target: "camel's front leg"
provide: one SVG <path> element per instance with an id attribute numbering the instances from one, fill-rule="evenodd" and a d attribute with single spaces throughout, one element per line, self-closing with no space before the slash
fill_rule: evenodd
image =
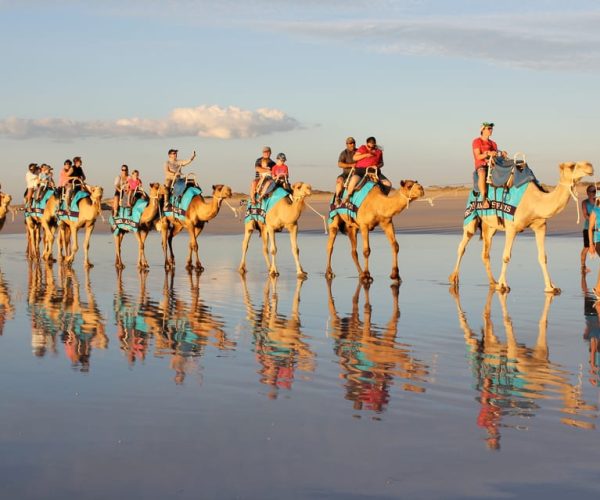
<path id="1" fill-rule="evenodd" d="M 84 249 L 84 268 L 90 268 L 94 266 L 89 260 L 89 244 L 92 233 L 96 224 L 92 223 L 86 226 L 85 231 L 84 246 L 83 251 Z"/>
<path id="2" fill-rule="evenodd" d="M 297 277 L 303 279 L 309 275 L 302 269 L 299 258 L 299 249 L 297 240 L 298 228 L 297 224 L 293 224 L 288 227 L 288 229 L 290 236 L 290 240 L 292 252 L 295 261 L 297 273 Z"/>
<path id="3" fill-rule="evenodd" d="M 195 256 L 196 270 L 201 273 L 204 269 L 200 262 L 198 241 L 197 240 L 202 229 L 195 227 L 191 226 L 188 230 L 190 236 L 189 253 L 186 269 L 194 269 L 193 261 Z"/>
<path id="4" fill-rule="evenodd" d="M 488 278 L 490 286 L 496 286 L 496 281 L 493 275 L 491 267 L 490 256 L 491 249 L 493 237 L 497 231 L 496 229 L 484 224 L 482 227 L 483 247 L 482 248 L 482 259 Z"/>
<path id="5" fill-rule="evenodd" d="M 44 248 L 43 259 L 49 262 L 53 262 L 52 249 L 54 244 L 55 234 L 56 227 L 49 224 L 48 221 L 42 220 L 42 226 L 44 230 L 45 239 Z"/>
<path id="6" fill-rule="evenodd" d="M 271 259 L 269 273 L 272 276 L 279 276 L 279 273 L 277 269 L 276 263 L 277 245 L 276 247 L 275 233 L 274 229 L 270 227 L 266 228 L 270 245 L 270 249 Z"/>
<path id="7" fill-rule="evenodd" d="M 265 261 L 267 270 L 271 269 L 270 268 L 270 263 L 268 243 L 269 236 L 265 225 L 259 228 L 261 240 L 263 257 Z"/>
<path id="8" fill-rule="evenodd" d="M 507 285 L 506 274 L 509 261 L 510 263 L 512 252 L 512 248 L 516 235 L 516 231 L 511 227 L 507 227 L 505 234 L 505 243 L 502 258 L 502 264 L 501 273 L 497 284 L 496 289 L 500 291 L 510 291 L 510 287 Z"/>
<path id="9" fill-rule="evenodd" d="M 65 263 L 68 265 L 72 264 L 79 247 L 78 246 L 78 230 L 75 228 L 70 228 L 70 248 L 65 258 Z"/>
<path id="10" fill-rule="evenodd" d="M 161 242 L 163 250 L 164 258 L 164 266 L 166 270 L 171 269 L 174 263 L 169 260 L 168 247 L 168 238 L 169 226 L 166 220 L 163 221 L 160 226 Z"/>
<path id="11" fill-rule="evenodd" d="M 360 263 L 358 259 L 357 244 L 357 228 L 353 226 L 347 227 L 347 232 L 351 247 L 351 255 L 356 268 L 360 278 L 363 272 Z"/>
<path id="12" fill-rule="evenodd" d="M 242 244 L 242 254 L 240 264 L 238 268 L 239 273 L 243 275 L 247 272 L 246 263 L 246 257 L 250 239 L 253 231 L 252 223 L 250 223 L 245 225 L 244 238 Z"/>
<path id="13" fill-rule="evenodd" d="M 334 246 L 338 231 L 338 224 L 335 219 L 334 222 L 329 226 L 328 231 L 327 256 L 327 265 L 325 275 L 327 279 L 331 279 L 335 276 L 332 270 L 331 262 Z"/>
<path id="14" fill-rule="evenodd" d="M 361 281 L 366 282 L 372 282 L 373 280 L 370 274 L 369 267 L 369 257 L 371 252 L 369 238 L 369 231 L 368 227 L 364 226 L 360 228 L 360 231 L 363 243 L 364 270 L 360 277 Z"/>
<path id="15" fill-rule="evenodd" d="M 146 258 L 145 253 L 145 242 L 148 235 L 148 231 L 137 231 L 136 235 L 138 242 L 138 267 L 141 271 L 150 268 Z"/>
<path id="16" fill-rule="evenodd" d="M 393 223 L 391 221 L 387 223 L 380 224 L 387 237 L 391 247 L 392 251 L 392 271 L 390 276 L 390 280 L 391 279 L 401 283 L 401 279 L 399 275 L 398 260 L 398 256 L 399 246 L 395 234 Z"/>
<path id="17" fill-rule="evenodd" d="M 115 266 L 117 270 L 123 269 L 125 267 L 122 262 L 121 252 L 122 242 L 124 235 L 123 231 L 118 230 L 117 234 L 114 235 L 115 253 Z"/>
<path id="18" fill-rule="evenodd" d="M 477 220 L 473 220 L 467 225 L 463 229 L 463 235 L 458 247 L 457 252 L 457 260 L 453 272 L 450 274 L 449 279 L 450 284 L 454 287 L 458 287 L 459 283 L 459 278 L 460 266 L 462 258 L 465 252 L 467 246 L 469 242 L 474 235 L 476 231 L 477 225 Z"/>
<path id="19" fill-rule="evenodd" d="M 534 231 L 535 235 L 538 253 L 538 261 L 542 270 L 545 286 L 545 292 L 554 294 L 556 295 L 561 293 L 560 288 L 556 287 L 552 282 L 547 269 L 547 257 L 545 251 L 546 221 L 542 221 L 531 225 L 531 229 Z"/>

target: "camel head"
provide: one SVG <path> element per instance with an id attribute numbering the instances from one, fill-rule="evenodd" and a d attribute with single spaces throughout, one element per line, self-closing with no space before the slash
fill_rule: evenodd
<path id="1" fill-rule="evenodd" d="M 9 205 L 12 200 L 12 199 L 11 195 L 7 194 L 1 194 L 0 192 L 0 205 L 1 207 L 6 209 Z"/>
<path id="2" fill-rule="evenodd" d="M 564 184 L 569 184 L 574 185 L 586 176 L 592 176 L 594 172 L 593 166 L 590 162 L 571 162 L 561 163 L 559 167 L 560 171 L 560 182 Z"/>
<path id="3" fill-rule="evenodd" d="M 100 186 L 90 186 L 91 190 L 91 195 L 90 195 L 92 200 L 101 200 L 103 195 L 103 188 Z"/>
<path id="4" fill-rule="evenodd" d="M 312 191 L 311 185 L 301 182 L 296 182 L 291 186 L 293 193 L 293 199 L 303 199 L 311 195 Z"/>
<path id="5" fill-rule="evenodd" d="M 415 200 L 423 196 L 424 196 L 424 188 L 417 181 L 409 180 L 400 180 L 400 192 L 410 200 Z"/>
<path id="6" fill-rule="evenodd" d="M 215 198 L 224 199 L 231 198 L 232 194 L 232 191 L 230 187 L 226 185 L 218 184 L 212 186 L 213 191 L 213 195 Z"/>
<path id="7" fill-rule="evenodd" d="M 150 189 L 149 194 L 150 198 L 158 198 L 160 195 L 161 188 L 161 184 L 156 182 L 154 183 L 150 183 L 149 186 Z"/>

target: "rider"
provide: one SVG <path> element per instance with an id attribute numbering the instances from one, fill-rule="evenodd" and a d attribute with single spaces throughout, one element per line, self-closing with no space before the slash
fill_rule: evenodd
<path id="1" fill-rule="evenodd" d="M 81 157 L 77 156 L 73 158 L 72 165 L 67 173 L 66 194 L 65 193 L 67 211 L 70 211 L 70 208 L 73 191 L 77 184 L 81 189 L 87 190 L 85 182 L 86 177 L 82 167 L 82 161 Z"/>
<path id="2" fill-rule="evenodd" d="M 343 202 L 346 203 L 354 192 L 356 186 L 365 175 L 369 169 L 375 168 L 380 182 L 388 192 L 391 187 L 390 181 L 381 174 L 380 170 L 383 166 L 383 152 L 377 145 L 375 137 L 367 137 L 366 144 L 361 146 L 356 152 L 352 158 L 356 162 L 354 175 L 350 179 L 345 198 Z"/>
<path id="3" fill-rule="evenodd" d="M 170 149 L 168 152 L 168 160 L 164 163 L 165 185 L 168 193 L 169 193 L 165 199 L 165 209 L 169 202 L 171 188 L 175 180 L 179 175 L 183 167 L 191 163 L 196 158 L 196 154 L 195 150 L 189 160 L 178 160 L 177 158 L 178 150 L 174 149 Z"/>
<path id="4" fill-rule="evenodd" d="M 267 177 L 271 175 L 271 170 L 276 163 L 271 158 L 271 148 L 268 146 L 264 146 L 262 152 L 262 156 L 256 159 L 255 164 L 255 178 L 252 182 L 250 188 L 250 197 L 252 202 L 256 202 L 257 189 L 260 183 L 262 189 Z"/>
<path id="5" fill-rule="evenodd" d="M 34 191 L 39 183 L 39 174 L 40 168 L 36 163 L 32 163 L 28 165 L 28 170 L 25 176 L 26 184 L 25 207 L 29 208 L 31 203 Z"/>
<path id="6" fill-rule="evenodd" d="M 494 123 L 488 122 L 482 122 L 480 129 L 480 136 L 474 139 L 472 143 L 472 149 L 475 163 L 475 167 L 478 177 L 478 190 L 483 201 L 482 206 L 483 209 L 488 209 L 490 206 L 487 196 L 486 181 L 488 170 L 488 161 L 500 154 L 504 157 L 508 154 L 504 151 L 499 151 L 496 143 L 491 138 L 493 131 Z"/>
<path id="7" fill-rule="evenodd" d="M 128 206 L 131 208 L 133 205 L 135 193 L 142 187 L 142 182 L 139 176 L 139 171 L 134 169 L 132 173 L 128 180 L 127 186 L 128 198 Z"/>
<path id="8" fill-rule="evenodd" d="M 129 177 L 129 173 L 128 166 L 124 163 L 121 167 L 120 174 L 115 177 L 114 184 L 115 190 L 113 200 L 113 217 L 115 217 L 118 211 L 119 203 L 120 199 L 123 197 L 127 187 L 127 182 Z"/>
<path id="9" fill-rule="evenodd" d="M 285 153 L 279 153 L 276 158 L 276 164 L 272 167 L 271 171 L 271 175 L 275 183 L 289 190 L 289 171 L 288 167 L 285 163 L 287 159 Z"/>
<path id="10" fill-rule="evenodd" d="M 46 190 L 50 188 L 53 189 L 54 187 L 53 174 L 52 167 L 45 163 L 40 166 L 41 170 L 39 176 L 39 181 L 34 198 L 35 200 L 39 201 Z"/>
<path id="11" fill-rule="evenodd" d="M 353 168 L 355 168 L 356 162 L 353 158 L 356 151 L 356 140 L 352 137 L 348 137 L 346 140 L 346 147 L 340 154 L 338 160 L 338 167 L 343 169 L 342 173 L 336 178 L 335 199 L 335 204 L 338 205 L 341 203 L 341 195 L 344 188 L 344 185 Z"/>

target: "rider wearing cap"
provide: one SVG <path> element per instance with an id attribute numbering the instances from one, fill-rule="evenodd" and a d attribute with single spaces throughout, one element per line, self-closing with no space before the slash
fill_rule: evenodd
<path id="1" fill-rule="evenodd" d="M 180 172 L 182 168 L 190 163 L 194 160 L 196 156 L 195 150 L 189 160 L 177 160 L 177 156 L 178 150 L 174 149 L 170 149 L 168 152 L 168 160 L 164 163 L 165 182 L 165 186 L 170 189 L 175 179 Z"/>
<path id="2" fill-rule="evenodd" d="M 356 140 L 352 137 L 348 137 L 346 140 L 346 147 L 340 154 L 338 158 L 338 167 L 343 169 L 342 173 L 336 177 L 335 200 L 336 204 L 341 203 L 341 195 L 346 181 L 352 170 L 355 166 L 356 162 L 353 158 L 356 152 Z"/>
<path id="3" fill-rule="evenodd" d="M 474 139 L 472 143 L 472 148 L 475 165 L 475 169 L 478 175 L 478 190 L 481 194 L 481 198 L 483 202 L 482 208 L 486 209 L 490 207 L 487 197 L 486 180 L 488 169 L 488 162 L 491 158 L 496 157 L 499 153 L 506 157 L 506 151 L 499 152 L 497 145 L 491 138 L 493 131 L 494 123 L 487 122 L 483 122 L 480 128 L 480 136 Z"/>

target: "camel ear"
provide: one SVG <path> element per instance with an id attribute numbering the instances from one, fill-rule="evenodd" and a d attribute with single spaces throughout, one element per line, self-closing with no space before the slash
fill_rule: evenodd
<path id="1" fill-rule="evenodd" d="M 302 183 L 301 182 L 297 182 L 292 185 L 292 189 L 295 189 L 293 190 L 299 189 L 302 185 Z"/>
<path id="2" fill-rule="evenodd" d="M 400 186 L 403 187 L 405 186 L 406 182 L 407 181 L 401 180 L 400 182 Z"/>

